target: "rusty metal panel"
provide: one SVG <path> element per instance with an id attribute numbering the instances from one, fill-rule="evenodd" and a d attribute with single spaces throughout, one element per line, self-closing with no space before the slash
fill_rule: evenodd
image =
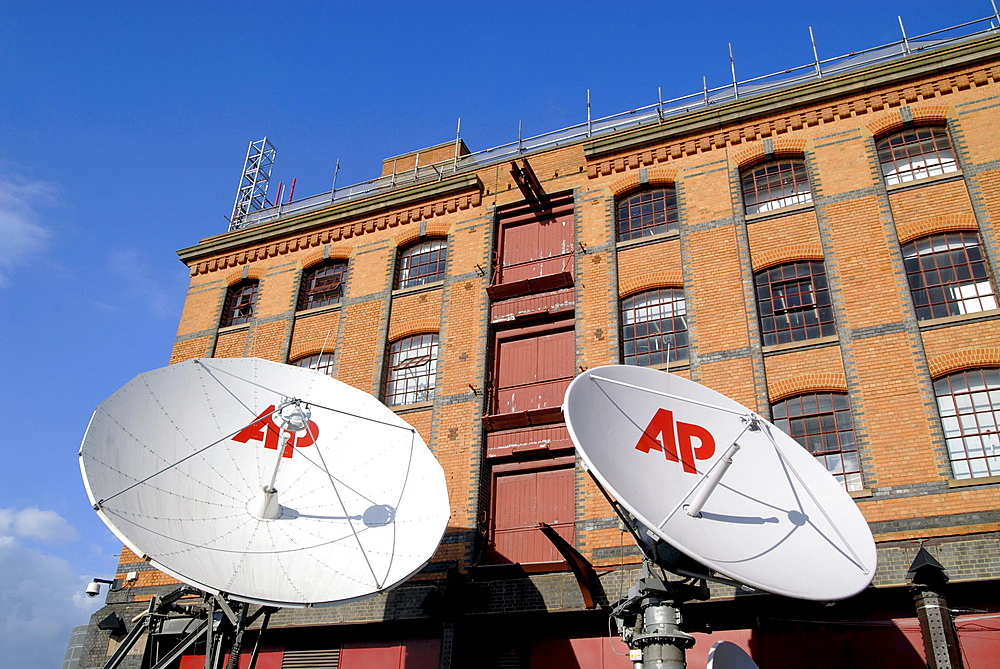
<path id="1" fill-rule="evenodd" d="M 537 427 L 532 427 L 500 432 L 494 432 L 487 435 L 487 457 L 496 457 L 544 451 L 554 451 L 574 448 L 564 423 Z"/>
<path id="2" fill-rule="evenodd" d="M 504 322 L 508 322 L 545 314 L 561 314 L 571 311 L 575 308 L 575 295 L 573 289 L 563 289 L 554 291 L 495 302 L 491 305 L 491 322 L 495 324 Z"/>

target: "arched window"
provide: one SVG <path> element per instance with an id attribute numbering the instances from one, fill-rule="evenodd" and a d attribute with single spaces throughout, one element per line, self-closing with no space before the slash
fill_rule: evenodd
<path id="1" fill-rule="evenodd" d="M 998 308 L 996 292 L 984 259 L 978 234 L 973 232 L 951 232 L 927 237 L 905 244 L 902 249 L 907 278 L 918 319 L 923 320 L 961 314 L 973 313 Z"/>
<path id="2" fill-rule="evenodd" d="M 431 239 L 416 243 L 402 250 L 399 255 L 395 284 L 396 289 L 419 286 L 443 280 L 444 276 L 447 257 L 447 242 L 443 239 Z"/>
<path id="3" fill-rule="evenodd" d="M 763 213 L 794 205 L 812 202 L 811 187 L 803 159 L 785 158 L 764 163 L 743 171 L 741 180 L 743 197 L 746 214 Z"/>
<path id="4" fill-rule="evenodd" d="M 954 478 L 965 479 L 1000 475 L 1000 368 L 987 368 L 962 371 L 939 379 L 934 382 L 934 389 Z"/>
<path id="5" fill-rule="evenodd" d="M 384 397 L 386 404 L 390 406 L 398 406 L 431 400 L 435 387 L 438 347 L 438 333 L 427 333 L 407 337 L 391 344 L 389 351 Z"/>
<path id="6" fill-rule="evenodd" d="M 909 129 L 890 135 L 877 142 L 877 150 L 883 176 L 887 185 L 892 185 L 956 171 L 958 166 L 954 151 L 948 134 L 943 127 L 924 127 Z"/>
<path id="7" fill-rule="evenodd" d="M 836 329 L 831 300 L 823 261 L 809 261 L 783 264 L 755 274 L 756 295 L 763 342 L 765 346 L 806 340 L 836 334 Z"/>
<path id="8" fill-rule="evenodd" d="M 676 231 L 678 227 L 678 215 L 676 191 L 673 187 L 661 187 L 638 192 L 618 200 L 616 208 L 617 232 L 619 242 L 659 234 Z"/>
<path id="9" fill-rule="evenodd" d="M 302 310 L 310 309 L 339 303 L 343 297 L 347 263 L 342 261 L 325 261 L 304 270 L 301 283 L 297 309 Z"/>
<path id="10" fill-rule="evenodd" d="M 855 438 L 849 398 L 846 394 L 828 392 L 799 395 L 776 403 L 771 407 L 775 426 L 791 436 L 825 465 L 828 471 L 848 490 L 859 490 L 863 488 L 860 460 Z"/>
<path id="11" fill-rule="evenodd" d="M 219 327 L 224 327 L 248 323 L 253 317 L 258 291 L 259 281 L 247 279 L 234 284 L 228 288 Z"/>
<path id="12" fill-rule="evenodd" d="M 290 364 L 301 367 L 316 370 L 331 376 L 333 375 L 334 353 L 320 353 L 301 357 L 291 362 Z"/>
<path id="13" fill-rule="evenodd" d="M 686 321 L 686 306 L 683 288 L 660 288 L 624 298 L 621 303 L 621 319 L 623 362 L 627 364 L 646 366 L 661 364 L 688 358 L 688 333 Z"/>

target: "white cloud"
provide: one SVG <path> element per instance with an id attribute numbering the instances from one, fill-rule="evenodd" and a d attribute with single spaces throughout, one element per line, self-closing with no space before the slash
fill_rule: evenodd
<path id="1" fill-rule="evenodd" d="M 54 511 L 42 510 L 37 507 L 33 506 L 21 510 L 7 509 L 0 508 L 0 537 L 5 535 L 32 539 L 46 543 L 68 543 L 74 541 L 78 538 L 78 533 L 67 521 Z"/>
<path id="2" fill-rule="evenodd" d="M 20 177 L 11 177 L 0 174 L 0 238 L 3 242 L 0 246 L 0 287 L 8 283 L 10 271 L 17 266 L 30 260 L 43 250 L 47 244 L 51 233 L 38 223 L 37 209 L 57 204 L 56 189 L 52 184 L 40 181 L 33 181 Z"/>
<path id="3" fill-rule="evenodd" d="M 0 536 L 0 654 L 6 667 L 57 667 L 61 665 L 73 626 L 87 623 L 91 613 L 102 605 L 102 598 L 87 599 L 83 592 L 90 578 L 76 574 L 67 560 L 27 546 L 13 536 Z"/>

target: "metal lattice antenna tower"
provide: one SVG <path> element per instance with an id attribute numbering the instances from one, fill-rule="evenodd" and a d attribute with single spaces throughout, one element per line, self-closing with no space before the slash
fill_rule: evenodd
<path id="1" fill-rule="evenodd" d="M 229 231 L 243 228 L 243 219 L 248 213 L 269 207 L 271 203 L 266 199 L 271 171 L 273 167 L 276 150 L 266 137 L 260 140 L 250 142 L 230 221 Z"/>

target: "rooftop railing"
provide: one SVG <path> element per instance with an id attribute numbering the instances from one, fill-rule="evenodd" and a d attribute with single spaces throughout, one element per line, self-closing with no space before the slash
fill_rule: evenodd
<path id="1" fill-rule="evenodd" d="M 710 89 L 706 84 L 700 92 L 665 100 L 659 99 L 656 103 L 596 119 L 589 118 L 589 90 L 586 121 L 562 129 L 524 138 L 499 146 L 462 155 L 442 162 L 418 166 L 414 168 L 248 213 L 240 220 L 231 222 L 229 231 L 237 230 L 370 195 L 400 186 L 442 180 L 447 176 L 509 160 L 524 154 L 557 147 L 588 138 L 604 136 L 639 126 L 660 123 L 669 118 L 714 105 L 767 93 L 883 62 L 905 57 L 1000 31 L 1000 13 L 922 35 L 908 37 L 900 19 L 901 40 L 824 60 L 819 59 L 813 42 L 814 61 L 805 65 L 738 82 L 733 68 L 733 82 Z"/>

